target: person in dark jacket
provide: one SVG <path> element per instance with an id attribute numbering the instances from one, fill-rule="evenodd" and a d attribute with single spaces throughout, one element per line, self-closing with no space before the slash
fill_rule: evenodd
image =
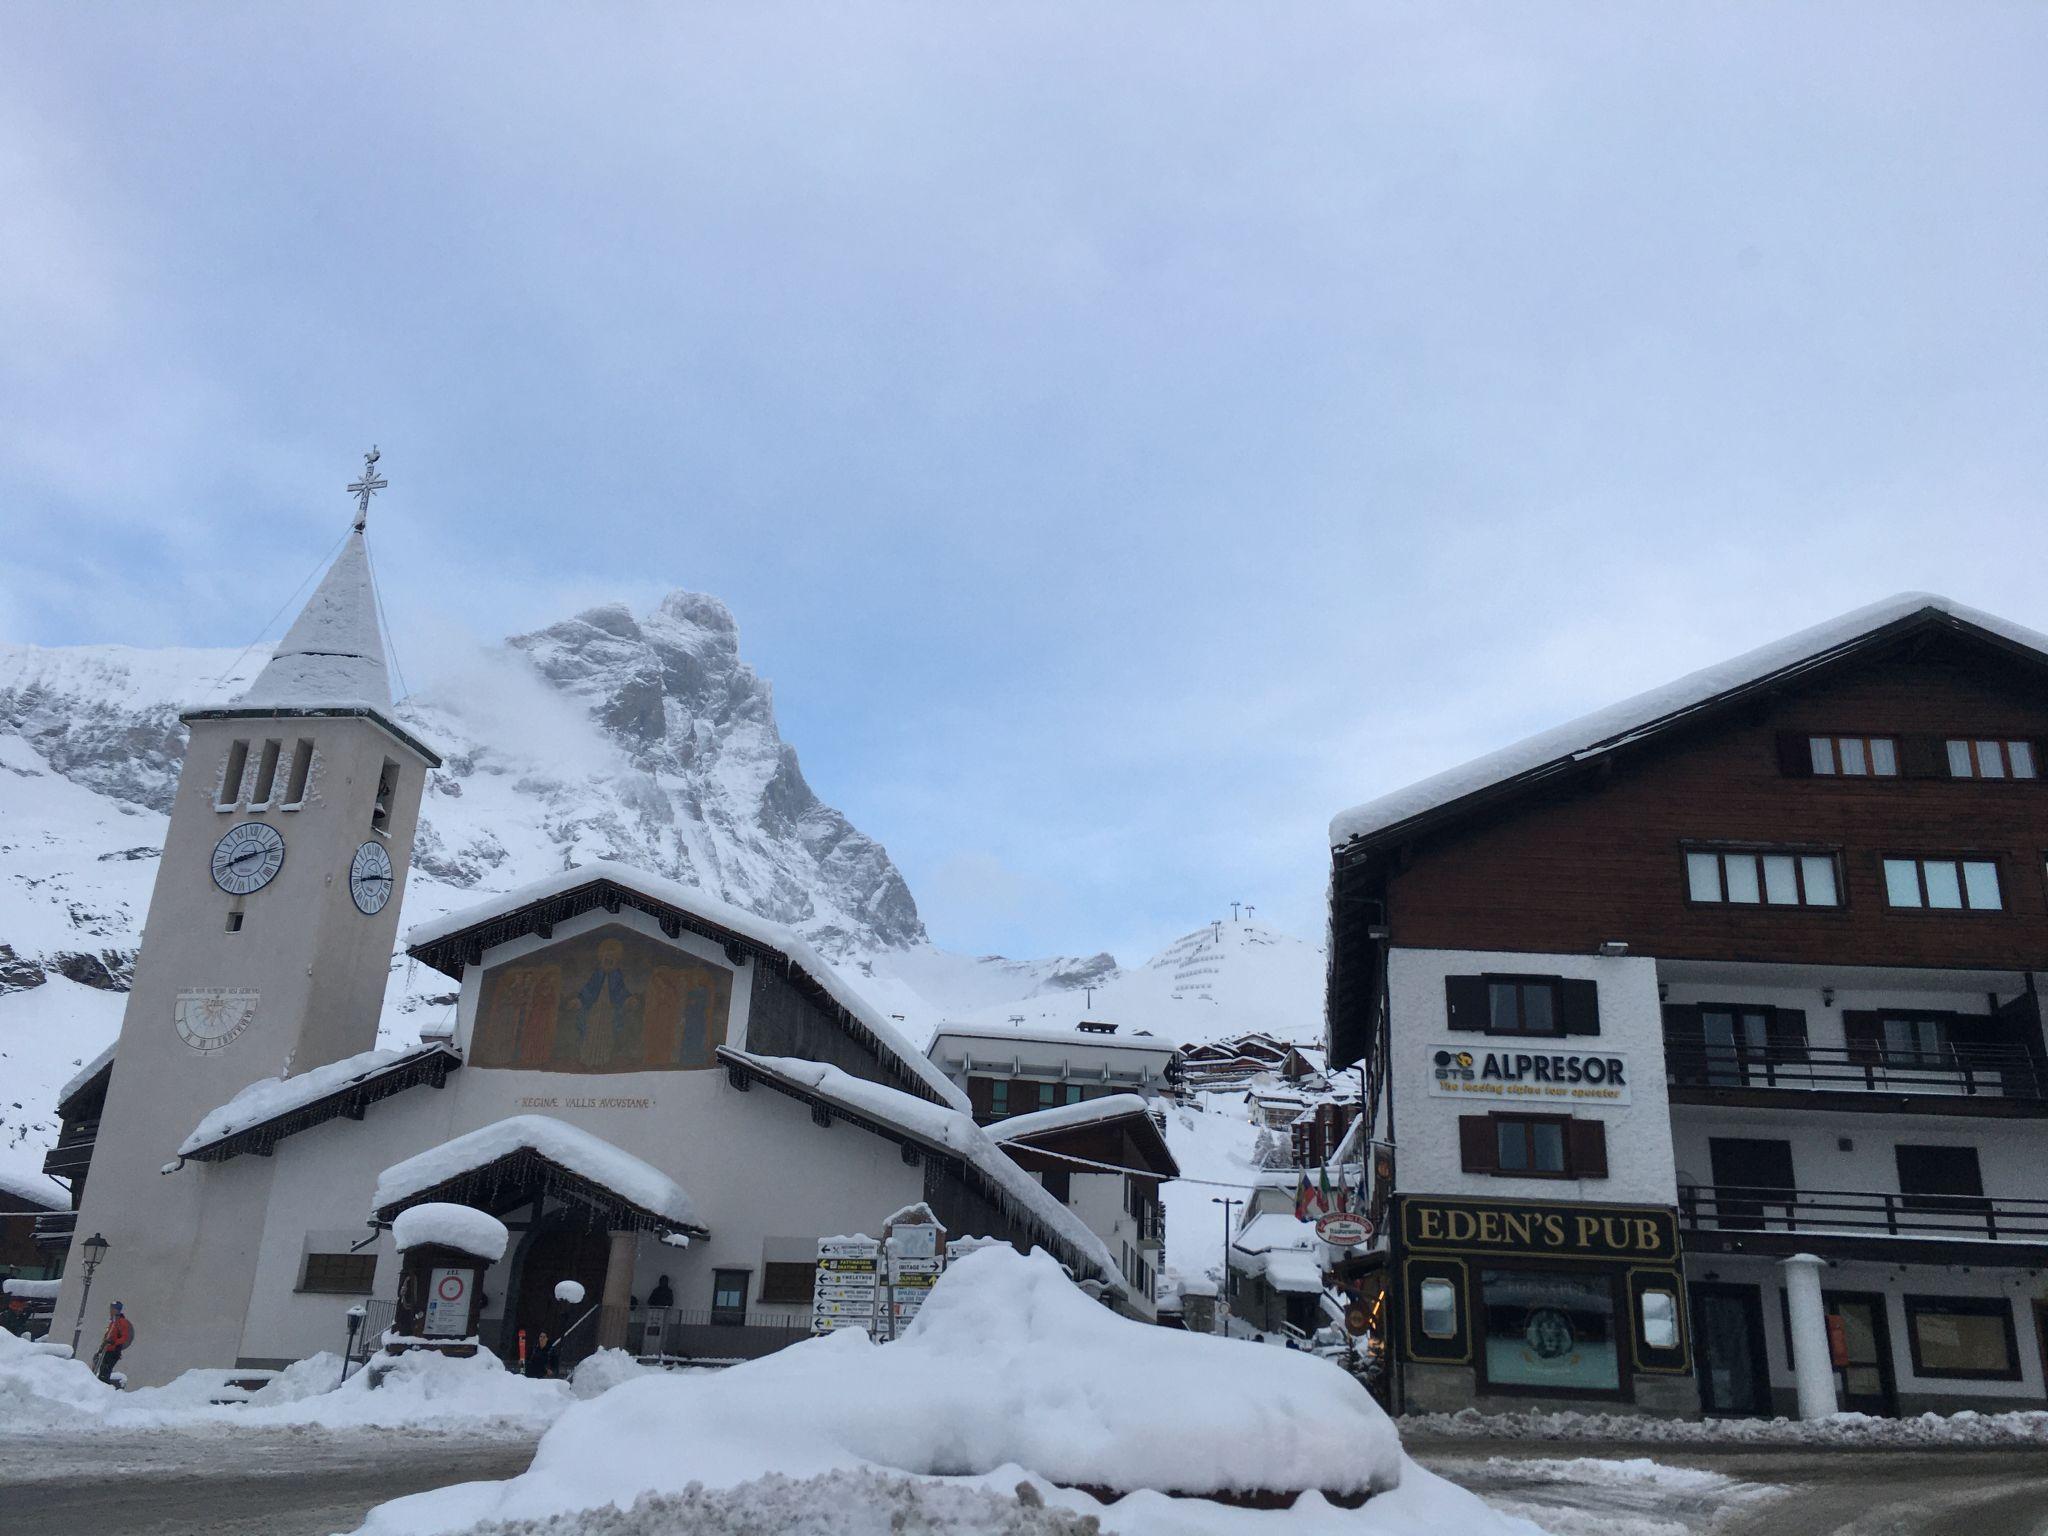
<path id="1" fill-rule="evenodd" d="M 551 1379 L 559 1373 L 559 1346 L 544 1329 L 537 1333 L 535 1342 L 528 1354 L 525 1366 L 525 1374 L 532 1378 Z"/>
<path id="2" fill-rule="evenodd" d="M 126 1317 L 122 1303 L 117 1301 L 109 1305 L 109 1322 L 96 1356 L 96 1369 L 99 1380 L 110 1383 L 119 1361 L 134 1339 L 134 1327 Z"/>
<path id="3" fill-rule="evenodd" d="M 663 1275 L 658 1278 L 657 1285 L 650 1295 L 648 1303 L 650 1308 L 671 1308 L 675 1305 L 674 1296 L 669 1277 Z"/>

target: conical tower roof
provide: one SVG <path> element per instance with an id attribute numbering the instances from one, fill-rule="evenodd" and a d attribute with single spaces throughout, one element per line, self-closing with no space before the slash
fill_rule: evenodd
<path id="1" fill-rule="evenodd" d="M 238 702 L 239 707 L 270 706 L 306 709 L 350 704 L 389 711 L 392 699 L 364 536 L 360 529 L 352 532 L 342 550 L 262 672 Z"/>

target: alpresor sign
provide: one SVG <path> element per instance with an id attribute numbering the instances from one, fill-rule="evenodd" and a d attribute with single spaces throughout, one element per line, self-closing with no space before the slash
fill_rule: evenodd
<path id="1" fill-rule="evenodd" d="M 1430 1090 L 1434 1096 L 1514 1102 L 1520 1104 L 1628 1104 L 1631 1100 L 1630 1066 L 1625 1053 L 1558 1047 L 1546 1042 L 1522 1041 L 1501 1045 L 1462 1043 L 1433 1047 L 1427 1055 Z"/>

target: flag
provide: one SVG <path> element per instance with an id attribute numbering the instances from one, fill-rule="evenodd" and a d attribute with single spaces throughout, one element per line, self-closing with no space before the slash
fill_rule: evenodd
<path id="1" fill-rule="evenodd" d="M 1307 1178 L 1305 1170 L 1299 1176 L 1294 1212 L 1296 1220 L 1307 1220 L 1311 1204 L 1315 1197 L 1315 1193 Z"/>
<path id="2" fill-rule="evenodd" d="M 1319 1168 L 1319 1203 L 1324 1214 L 1339 1210 L 1333 1198 L 1333 1192 L 1329 1179 L 1327 1163 Z"/>

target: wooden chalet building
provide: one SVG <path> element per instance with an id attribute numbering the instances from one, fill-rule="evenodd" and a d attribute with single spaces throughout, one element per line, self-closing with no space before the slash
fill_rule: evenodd
<path id="1" fill-rule="evenodd" d="M 1624 1407 L 1671 1414 L 2043 1408 L 2048 1334 L 2048 1080 L 2039 997 L 2048 951 L 2048 638 L 1940 597 L 1912 594 L 1872 605 L 1336 817 L 1327 1023 L 1331 1068 L 1366 1066 L 1381 1237 L 1354 1270 L 1382 1289 L 1398 1407 Z"/>

